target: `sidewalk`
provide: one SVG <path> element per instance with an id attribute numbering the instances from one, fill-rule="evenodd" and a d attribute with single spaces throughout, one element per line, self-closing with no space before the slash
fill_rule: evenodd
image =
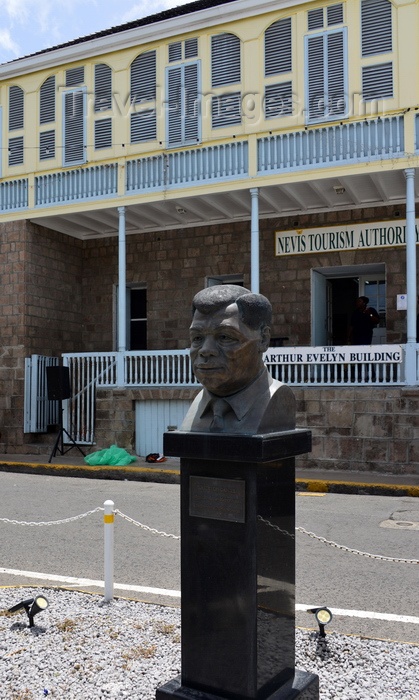
<path id="1" fill-rule="evenodd" d="M 167 457 L 165 462 L 154 464 L 147 463 L 144 457 L 138 457 L 137 461 L 128 466 L 88 466 L 79 451 L 74 448 L 64 455 L 57 454 L 49 463 L 50 455 L 32 455 L 0 454 L 0 472 L 53 475 L 58 476 L 142 481 L 175 484 L 180 482 L 180 459 L 173 457 Z M 296 469 L 296 490 L 306 492 L 407 496 L 419 498 L 419 475 L 395 475 L 366 472 L 349 472 L 326 470 Z"/>

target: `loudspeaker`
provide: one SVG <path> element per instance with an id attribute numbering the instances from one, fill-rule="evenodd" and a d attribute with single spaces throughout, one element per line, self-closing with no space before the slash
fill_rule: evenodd
<path id="1" fill-rule="evenodd" d="M 46 368 L 47 378 L 47 391 L 49 400 L 63 400 L 67 399 L 71 396 L 71 392 L 69 374 L 69 368 L 65 366 L 50 366 Z"/>

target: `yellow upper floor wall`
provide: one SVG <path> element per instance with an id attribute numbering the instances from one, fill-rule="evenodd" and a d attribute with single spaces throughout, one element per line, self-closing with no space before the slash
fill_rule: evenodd
<path id="1" fill-rule="evenodd" d="M 205 11 L 177 17 L 139 29 L 136 33 L 123 31 L 88 42 L 57 49 L 0 66 L 0 98 L 2 145 L 2 178 L 8 178 L 65 167 L 158 153 L 197 144 L 209 145 L 254 134 L 264 134 L 416 109 L 419 103 L 418 68 L 419 5 L 412 1 L 354 0 L 343 2 L 274 2 L 266 0 L 252 8 L 249 0 L 239 0 Z"/>

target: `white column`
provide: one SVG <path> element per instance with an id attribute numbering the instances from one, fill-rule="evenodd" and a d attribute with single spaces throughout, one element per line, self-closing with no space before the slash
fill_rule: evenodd
<path id="1" fill-rule="evenodd" d="M 416 360 L 416 325 L 417 303 L 416 257 L 416 231 L 415 208 L 415 171 L 412 167 L 404 171 L 406 182 L 406 282 L 407 304 L 407 335 L 406 356 L 405 360 L 406 366 L 406 380 L 408 385 L 413 385 L 417 383 Z"/>
<path id="2" fill-rule="evenodd" d="M 126 239 L 125 216 L 125 207 L 118 207 L 119 220 L 118 239 L 118 342 L 117 344 L 119 353 L 126 351 L 126 325 L 127 321 L 126 316 Z"/>
<path id="3" fill-rule="evenodd" d="M 259 192 L 258 188 L 250 188 L 251 200 L 251 291 L 254 293 L 259 293 L 259 226 Z"/>

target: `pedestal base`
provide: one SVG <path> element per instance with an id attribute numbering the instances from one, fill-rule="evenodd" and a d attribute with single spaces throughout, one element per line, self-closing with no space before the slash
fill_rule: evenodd
<path id="1" fill-rule="evenodd" d="M 318 700 L 319 696 L 319 680 L 317 675 L 295 669 L 294 679 L 291 679 L 263 700 Z M 230 700 L 231 696 L 222 696 L 204 692 L 187 687 L 181 686 L 181 675 L 157 689 L 156 694 L 156 700 Z"/>
<path id="2" fill-rule="evenodd" d="M 181 676 L 156 690 L 156 700 L 295 700 L 318 700 L 318 677 L 312 674 L 295 670 L 295 455 L 309 450 L 311 435 L 308 431 L 289 431 L 264 435 L 240 435 L 175 432 L 165 434 L 165 454 L 181 456 L 181 529 L 182 651 Z"/>

